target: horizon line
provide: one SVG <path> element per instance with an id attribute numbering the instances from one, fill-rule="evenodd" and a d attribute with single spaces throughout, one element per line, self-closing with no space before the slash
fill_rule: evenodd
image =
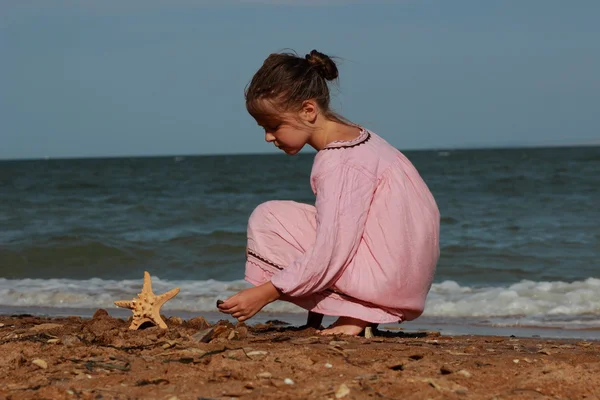
<path id="1" fill-rule="evenodd" d="M 202 157 L 220 157 L 243 156 L 284 156 L 284 154 L 276 153 L 257 152 L 255 153 L 221 153 L 199 154 L 186 154 L 182 153 L 162 154 L 130 155 L 67 156 L 53 157 L 49 156 L 39 157 L 9 158 L 0 158 L 0 162 L 21 161 L 68 160 L 81 160 L 135 158 L 141 158 Z M 509 145 L 490 147 L 491 146 L 473 147 L 450 147 L 428 148 L 410 148 L 402 149 L 395 147 L 402 152 L 441 152 L 464 151 L 482 151 L 505 150 L 532 149 L 571 148 L 600 147 L 600 143 L 584 143 L 582 144 L 557 144 L 535 145 Z M 305 152 L 296 154 L 303 157 L 309 153 Z M 316 151 L 310 150 L 311 154 L 316 154 Z"/>

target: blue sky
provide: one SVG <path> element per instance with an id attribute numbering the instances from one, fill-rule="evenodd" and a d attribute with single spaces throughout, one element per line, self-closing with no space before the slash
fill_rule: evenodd
<path id="1" fill-rule="evenodd" d="M 314 48 L 341 58 L 339 89 L 333 90 L 333 108 L 351 120 L 372 129 L 400 149 L 490 147 L 577 144 L 600 144 L 600 4 L 597 0 L 559 1 L 554 0 L 454 1 L 292 1 L 113 0 L 91 1 L 65 0 L 0 0 L 0 158 L 85 157 L 144 155 L 268 153 L 277 151 L 263 141 L 263 134 L 244 109 L 243 89 L 269 53 L 290 48 L 303 55 Z"/>

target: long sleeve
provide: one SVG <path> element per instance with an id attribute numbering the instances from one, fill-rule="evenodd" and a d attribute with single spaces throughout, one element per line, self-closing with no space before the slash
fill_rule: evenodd
<path id="1" fill-rule="evenodd" d="M 316 194 L 317 225 L 315 242 L 303 255 L 270 278 L 273 285 L 289 296 L 300 297 L 325 290 L 333 285 L 344 271 L 356 252 L 363 234 L 368 212 L 374 195 L 376 184 L 376 179 L 348 164 L 340 164 L 313 178 Z"/>

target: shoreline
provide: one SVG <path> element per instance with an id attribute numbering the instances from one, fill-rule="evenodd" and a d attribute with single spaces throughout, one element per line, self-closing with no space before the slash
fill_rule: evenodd
<path id="1" fill-rule="evenodd" d="M 491 335 L 449 335 L 436 331 L 391 330 L 379 332 L 375 338 L 335 336 L 319 336 L 314 329 L 300 329 L 296 326 L 275 323 L 232 324 L 224 319 L 213 325 L 202 317 L 187 319 L 172 317 L 166 318 L 167 330 L 153 326 L 135 331 L 128 329 L 129 321 L 110 315 L 106 310 L 98 310 L 90 317 L 0 316 L 0 398 L 15 399 L 45 398 L 60 399 L 127 399 L 150 398 L 176 400 L 193 399 L 313 399 L 397 399 L 474 399 L 600 398 L 600 340 L 526 338 Z"/>
<path id="2" fill-rule="evenodd" d="M 513 325 L 508 326 L 488 324 L 460 319 L 443 319 L 428 317 L 421 317 L 413 321 L 404 322 L 400 324 L 382 324 L 379 329 L 383 330 L 400 331 L 406 332 L 433 331 L 439 332 L 443 335 L 462 336 L 474 335 L 479 336 L 513 336 L 523 338 L 572 339 L 587 340 L 600 340 L 600 327 L 586 327 L 562 328 L 547 326 Z M 35 317 L 43 317 L 56 318 L 74 316 L 91 319 L 96 310 L 81 308 L 32 307 L 0 306 L 0 318 L 12 315 L 31 315 Z M 283 321 L 292 326 L 300 326 L 306 322 L 306 313 L 298 313 L 266 312 L 262 311 L 246 323 L 253 324 L 262 324 L 270 320 L 278 320 Z M 222 320 L 227 320 L 235 324 L 236 320 L 228 315 L 217 312 L 194 312 L 164 309 L 162 314 L 167 317 L 175 316 L 184 319 L 191 319 L 201 315 L 212 324 Z M 126 319 L 132 315 L 130 310 L 119 308 L 105 309 L 112 317 Z M 325 316 L 323 322 L 325 326 L 335 321 L 334 317 Z"/>

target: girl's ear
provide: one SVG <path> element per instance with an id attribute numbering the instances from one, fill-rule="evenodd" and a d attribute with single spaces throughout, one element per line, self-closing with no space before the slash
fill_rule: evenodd
<path id="1" fill-rule="evenodd" d="M 300 117 L 304 122 L 311 123 L 315 122 L 319 113 L 319 109 L 318 106 L 314 100 L 305 100 L 302 104 L 302 109 L 300 113 Z"/>

